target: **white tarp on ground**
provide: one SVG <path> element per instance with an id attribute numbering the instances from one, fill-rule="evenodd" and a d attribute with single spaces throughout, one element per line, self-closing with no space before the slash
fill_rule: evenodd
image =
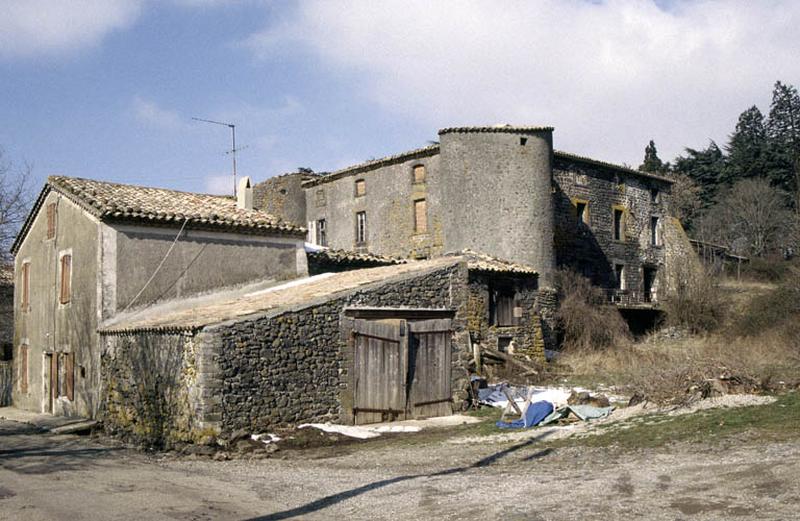
<path id="1" fill-rule="evenodd" d="M 365 439 L 377 437 L 384 433 L 397 433 L 418 432 L 422 428 L 413 426 L 393 425 L 365 426 L 356 426 L 342 425 L 327 423 L 313 423 L 311 424 L 300 424 L 298 428 L 306 428 L 310 427 L 331 433 L 338 433 L 350 437 L 361 439 Z"/>
<path id="2" fill-rule="evenodd" d="M 522 386 L 511 386 L 506 383 L 492 384 L 484 389 L 478 389 L 479 403 L 493 407 L 504 408 L 508 405 L 508 400 L 503 390 L 505 389 L 515 402 L 521 407 L 525 402 L 529 392 L 532 392 L 531 403 L 539 401 L 547 401 L 551 403 L 557 408 L 566 406 L 569 397 L 573 391 L 577 393 L 588 392 L 595 395 L 597 390 L 591 390 L 579 387 L 570 388 L 564 387 Z M 621 397 L 607 395 L 611 402 L 626 401 Z"/>

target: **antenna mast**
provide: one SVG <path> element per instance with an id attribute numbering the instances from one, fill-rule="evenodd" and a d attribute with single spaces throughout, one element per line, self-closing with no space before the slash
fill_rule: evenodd
<path id="1" fill-rule="evenodd" d="M 237 189 L 236 182 L 237 173 L 236 156 L 236 152 L 240 150 L 236 148 L 235 129 L 235 124 L 231 123 L 221 122 L 205 119 L 195 117 L 191 117 L 192 120 L 214 124 L 229 127 L 232 133 L 232 147 L 226 154 L 232 154 L 233 178 L 233 194 L 235 198 Z"/>

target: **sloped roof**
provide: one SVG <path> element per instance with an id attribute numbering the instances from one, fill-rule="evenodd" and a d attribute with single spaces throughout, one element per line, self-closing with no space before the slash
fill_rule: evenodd
<path id="1" fill-rule="evenodd" d="M 546 131 L 553 131 L 555 127 L 549 126 L 515 126 L 507 124 L 501 124 L 489 126 L 473 126 L 453 127 L 443 128 L 438 131 L 439 135 L 451 133 L 530 133 Z"/>
<path id="2" fill-rule="evenodd" d="M 339 265 L 358 264 L 369 264 L 377 266 L 382 265 L 405 264 L 409 260 L 384 256 L 366 252 L 356 252 L 344 250 L 321 249 L 314 251 L 307 251 L 308 258 L 315 261 Z"/>
<path id="3" fill-rule="evenodd" d="M 557 160 L 587 164 L 593 166 L 628 174 L 642 177 L 655 179 L 669 183 L 674 183 L 674 180 L 668 176 L 656 174 L 651 172 L 645 172 L 637 170 L 620 165 L 586 157 L 558 150 L 554 150 L 554 158 Z"/>
<path id="4" fill-rule="evenodd" d="M 102 221 L 124 223 L 133 223 L 157 226 L 180 226 L 186 221 L 187 228 L 216 230 L 220 229 L 251 234 L 282 234 L 302 236 L 305 232 L 303 228 L 288 224 L 262 210 L 245 210 L 237 208 L 235 200 L 231 197 L 203 194 L 62 176 L 50 176 L 12 248 L 12 253 L 16 251 L 48 193 L 53 190 L 63 195 Z"/>
<path id="5" fill-rule="evenodd" d="M 377 168 L 418 158 L 433 156 L 439 153 L 439 144 L 435 144 L 428 146 L 381 158 L 371 160 L 328 173 L 322 173 L 316 177 L 303 182 L 301 186 L 308 187 L 313 186 L 343 177 L 348 175 L 352 175 Z"/>
<path id="6" fill-rule="evenodd" d="M 458 257 L 442 257 L 432 260 L 411 262 L 404 264 L 362 269 L 336 273 L 328 273 L 291 281 L 277 286 L 244 294 L 222 291 L 198 301 L 196 306 L 171 309 L 169 303 L 158 305 L 114 319 L 99 329 L 102 334 L 122 334 L 140 331 L 171 332 L 194 330 L 210 325 L 266 314 L 277 314 L 281 312 L 301 309 L 336 298 L 371 285 L 391 282 L 405 276 L 418 275 L 439 270 L 465 260 Z"/>
<path id="7" fill-rule="evenodd" d="M 533 276 L 538 275 L 538 272 L 532 267 L 500 259 L 481 253 L 466 249 L 453 255 L 466 259 L 469 270 L 494 273 L 501 273 L 518 275 Z"/>

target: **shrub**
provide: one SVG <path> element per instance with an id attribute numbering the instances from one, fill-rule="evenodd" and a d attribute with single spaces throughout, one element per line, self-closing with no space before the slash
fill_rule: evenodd
<path id="1" fill-rule="evenodd" d="M 762 282 L 778 282 L 786 278 L 793 263 L 785 260 L 781 257 L 769 256 L 771 257 L 752 257 L 749 262 L 742 265 L 742 276 L 747 279 Z"/>
<path id="2" fill-rule="evenodd" d="M 721 323 L 724 317 L 726 306 L 716 282 L 710 274 L 703 270 L 688 270 L 678 277 L 675 289 L 666 300 L 664 307 L 667 325 L 685 328 L 694 333 L 703 333 L 715 330 Z"/>
<path id="3" fill-rule="evenodd" d="M 794 267 L 786 270 L 790 275 L 785 276 L 784 281 L 775 289 L 767 293 L 755 297 L 750 301 L 745 309 L 742 317 L 732 326 L 730 333 L 736 336 L 752 337 L 771 330 L 778 332 L 782 331 L 788 342 L 793 342 L 797 340 L 791 337 L 792 333 L 798 329 L 796 325 L 800 317 L 800 269 Z"/>
<path id="4" fill-rule="evenodd" d="M 555 278 L 559 293 L 559 307 L 555 316 L 559 332 L 563 340 L 563 348 L 569 350 L 598 350 L 629 342 L 630 334 L 626 323 L 615 307 L 607 303 L 602 290 L 592 285 L 589 280 L 572 271 L 560 270 Z"/>

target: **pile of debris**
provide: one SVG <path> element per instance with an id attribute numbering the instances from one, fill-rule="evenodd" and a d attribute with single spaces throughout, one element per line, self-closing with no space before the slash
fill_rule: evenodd
<path id="1" fill-rule="evenodd" d="M 182 454 L 200 457 L 206 457 L 221 461 L 246 457 L 254 459 L 262 459 L 270 457 L 273 453 L 279 450 L 278 443 L 282 438 L 272 433 L 252 434 L 241 428 L 224 437 L 218 437 L 210 436 L 195 444 L 187 444 L 176 448 Z"/>
<path id="2" fill-rule="evenodd" d="M 592 395 L 588 390 L 528 386 L 524 387 L 514 387 L 504 383 L 483 386 L 472 386 L 480 404 L 502 408 L 503 413 L 496 425 L 500 428 L 527 428 L 552 424 L 568 424 L 580 421 L 587 421 L 607 417 L 615 408 L 608 397 L 602 394 Z M 510 422 L 506 420 L 514 416 L 518 418 Z M 621 401 L 619 397 L 612 397 L 617 401 Z"/>

